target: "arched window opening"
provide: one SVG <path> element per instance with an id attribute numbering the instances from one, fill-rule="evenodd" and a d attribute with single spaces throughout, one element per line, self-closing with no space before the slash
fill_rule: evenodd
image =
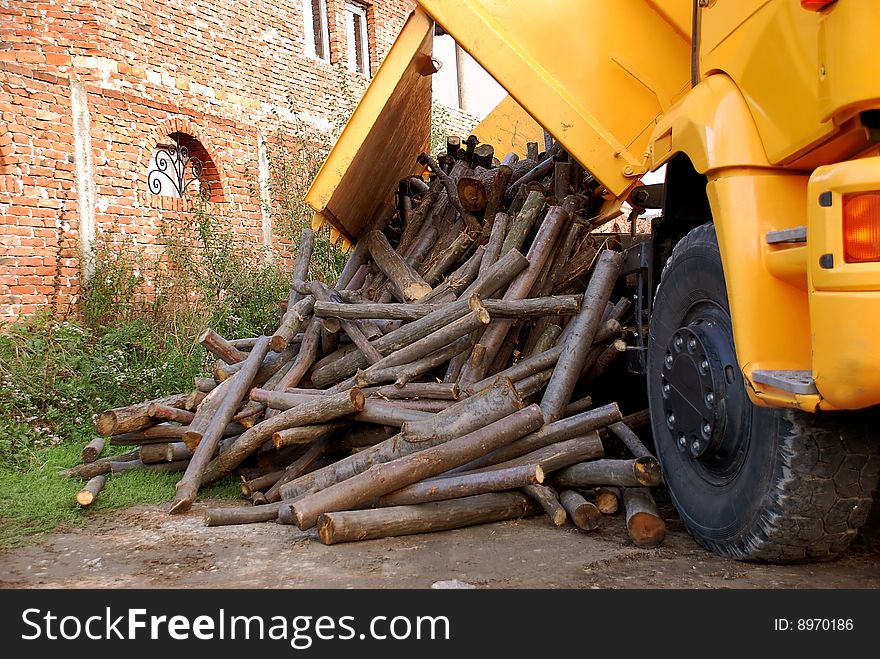
<path id="1" fill-rule="evenodd" d="M 175 132 L 170 134 L 155 147 L 149 163 L 147 183 L 152 194 L 177 198 L 200 198 L 205 201 L 217 202 L 222 200 L 222 193 L 217 168 L 204 146 L 192 136 L 181 132 Z"/>

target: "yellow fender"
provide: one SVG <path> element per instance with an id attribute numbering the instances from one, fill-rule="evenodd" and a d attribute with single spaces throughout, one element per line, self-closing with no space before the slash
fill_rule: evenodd
<path id="1" fill-rule="evenodd" d="M 817 394 L 797 395 L 753 382 L 751 375 L 755 370 L 811 370 L 811 342 L 808 297 L 806 291 L 806 260 L 801 266 L 798 253 L 784 254 L 784 248 L 766 246 L 765 236 L 769 232 L 805 224 L 808 176 L 771 168 L 748 106 L 735 84 L 726 75 L 718 74 L 707 77 L 660 119 L 649 141 L 648 161 L 653 170 L 678 153 L 687 154 L 696 170 L 708 177 L 707 191 L 718 238 L 726 282 L 737 356 L 753 402 L 765 406 L 786 406 L 815 412 L 822 400 Z"/>

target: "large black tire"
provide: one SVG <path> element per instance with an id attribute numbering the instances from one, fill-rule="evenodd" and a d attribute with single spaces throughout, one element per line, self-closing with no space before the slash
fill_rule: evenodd
<path id="1" fill-rule="evenodd" d="M 705 547 L 722 556 L 743 560 L 788 563 L 831 559 L 848 546 L 868 517 L 880 470 L 878 408 L 856 412 L 810 414 L 798 411 L 760 408 L 749 402 L 735 356 L 724 276 L 714 226 L 710 224 L 695 228 L 679 242 L 665 267 L 653 306 L 648 347 L 648 393 L 656 448 L 673 502 L 689 532 Z"/>

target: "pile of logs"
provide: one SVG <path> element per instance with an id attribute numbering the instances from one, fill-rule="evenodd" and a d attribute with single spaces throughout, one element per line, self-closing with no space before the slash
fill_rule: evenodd
<path id="1" fill-rule="evenodd" d="M 586 532 L 600 527 L 603 517 L 624 508 L 630 537 L 640 547 L 655 547 L 666 532 L 649 488 L 661 482 L 659 464 L 633 431 L 649 426 L 645 410 L 624 417 L 616 402 L 607 402 L 602 376 L 627 349 L 623 331 L 632 314 L 632 302 L 620 294 L 623 257 L 617 241 L 594 231 L 620 213 L 603 213 L 603 189 L 556 144 L 530 145 L 527 158 L 508 153 L 499 163 L 491 146 L 451 137 L 445 154 L 418 156 L 425 174 L 401 181 L 391 215 L 364 228 L 335 287 L 308 278 L 314 235 L 306 229 L 301 238 L 285 312 L 273 336 L 227 340 L 209 328 L 198 340 L 216 359 L 210 377 L 197 377 L 194 391 L 103 412 L 97 419 L 97 432 L 114 446 L 135 446 L 131 452 L 99 459 L 103 438 L 83 451 L 83 462 L 66 473 L 90 480 L 76 500 L 87 506 L 101 490 L 105 477 L 136 469 L 184 472 L 169 511 L 187 512 L 201 487 L 235 473 L 253 506 L 207 510 L 208 525 L 277 521 L 317 529 L 326 544 L 454 528 L 546 512 L 556 526 L 570 522 Z"/>

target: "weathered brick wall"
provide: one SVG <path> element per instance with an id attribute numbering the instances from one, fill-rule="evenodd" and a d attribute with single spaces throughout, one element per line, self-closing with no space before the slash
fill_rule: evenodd
<path id="1" fill-rule="evenodd" d="M 330 63 L 307 56 L 302 0 L 59 0 L 44 3 L 33 0 L 0 0 L 0 321 L 45 308 L 65 312 L 79 293 L 82 239 L 79 219 L 93 217 L 98 241 L 126 240 L 153 249 L 166 223 L 186 221 L 183 201 L 150 193 L 147 186 L 148 163 L 155 147 L 176 130 L 195 137 L 213 160 L 223 212 L 250 241 L 262 241 L 264 218 L 254 188 L 258 170 L 258 135 L 270 135 L 278 125 L 303 120 L 320 129 L 329 129 L 364 84 L 363 77 L 343 71 L 347 50 L 343 0 L 327 0 L 331 51 Z M 376 0 L 367 4 L 371 67 L 375 71 L 414 4 L 409 0 Z M 82 111 L 76 124 L 77 102 L 71 100 L 72 90 L 84 98 L 90 127 L 84 136 Z M 76 152 L 88 137 L 90 148 Z"/>

